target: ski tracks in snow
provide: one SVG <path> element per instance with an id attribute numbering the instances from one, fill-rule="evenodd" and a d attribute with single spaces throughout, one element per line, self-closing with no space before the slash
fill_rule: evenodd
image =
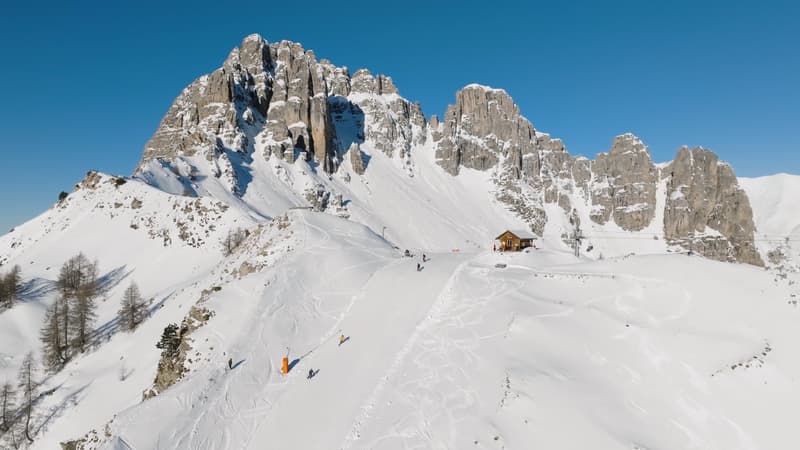
<path id="1" fill-rule="evenodd" d="M 425 318 L 417 326 L 404 345 L 395 356 L 390 366 L 361 407 L 353 423 L 352 428 L 339 447 L 343 449 L 350 449 L 360 438 L 360 431 L 363 425 L 371 416 L 372 411 L 375 406 L 388 382 L 398 371 L 423 332 L 434 322 L 438 319 L 439 314 L 450 301 L 454 300 L 453 292 L 456 278 L 470 261 L 465 261 L 458 266 L 451 275 L 430 308 Z"/>

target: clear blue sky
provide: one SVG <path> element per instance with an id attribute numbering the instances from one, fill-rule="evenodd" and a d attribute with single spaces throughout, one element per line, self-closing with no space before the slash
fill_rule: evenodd
<path id="1" fill-rule="evenodd" d="M 269 41 L 295 40 L 336 64 L 392 75 L 403 96 L 421 102 L 426 115 L 441 114 L 461 86 L 474 82 L 505 88 L 537 128 L 563 139 L 571 153 L 591 156 L 608 149 L 613 136 L 630 131 L 640 136 L 650 147 L 656 161 L 669 161 L 680 145 L 701 145 L 714 150 L 744 177 L 784 172 L 800 173 L 800 8 L 791 2 L 620 1 L 616 2 L 325 1 L 193 2 L 141 2 L 122 7 L 113 2 L 46 1 L 5 3 L 0 12 L 0 149 L 3 169 L 0 178 L 0 230 L 4 231 L 46 209 L 90 169 L 126 175 L 132 172 L 143 146 L 178 92 L 195 78 L 218 67 L 229 52 L 246 35 L 257 31 Z"/>

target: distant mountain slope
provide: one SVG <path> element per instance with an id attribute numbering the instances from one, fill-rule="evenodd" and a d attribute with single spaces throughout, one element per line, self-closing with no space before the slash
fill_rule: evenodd
<path id="1" fill-rule="evenodd" d="M 767 253 L 777 248 L 789 258 L 800 264 L 800 195 L 800 175 L 779 174 L 777 175 L 755 178 L 740 178 L 740 183 L 750 199 L 753 206 L 754 218 L 756 223 L 758 243 L 763 252 Z"/>
<path id="2" fill-rule="evenodd" d="M 800 229 L 800 194 L 800 175 L 780 174 L 756 178 L 739 178 L 740 183 L 750 198 L 753 206 L 754 218 L 758 228 L 758 234 L 766 234 L 772 236 L 787 236 L 796 234 Z"/>

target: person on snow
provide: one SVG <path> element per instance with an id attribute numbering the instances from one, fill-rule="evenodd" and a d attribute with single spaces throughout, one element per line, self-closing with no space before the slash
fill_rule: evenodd
<path id="1" fill-rule="evenodd" d="M 229 358 L 228 363 L 228 368 L 231 369 L 233 368 L 232 358 Z"/>
<path id="2" fill-rule="evenodd" d="M 308 379 L 311 379 L 314 375 L 314 371 L 312 367 L 310 370 L 309 368 Z"/>
<path id="3" fill-rule="evenodd" d="M 339 346 L 340 346 L 344 343 L 345 339 L 346 339 L 344 334 L 341 334 L 339 340 Z"/>
<path id="4" fill-rule="evenodd" d="M 419 272 L 421 270 L 421 266 L 420 263 L 417 263 L 417 271 Z"/>
<path id="5" fill-rule="evenodd" d="M 423 253 L 422 258 L 423 262 L 426 262 L 427 260 L 425 253 L 424 255 Z"/>

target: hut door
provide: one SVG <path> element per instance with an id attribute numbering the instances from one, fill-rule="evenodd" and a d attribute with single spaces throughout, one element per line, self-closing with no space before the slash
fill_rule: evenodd
<path id="1" fill-rule="evenodd" d="M 510 236 L 507 240 L 507 247 L 508 249 L 512 249 L 513 247 L 513 238 L 510 238 Z"/>

